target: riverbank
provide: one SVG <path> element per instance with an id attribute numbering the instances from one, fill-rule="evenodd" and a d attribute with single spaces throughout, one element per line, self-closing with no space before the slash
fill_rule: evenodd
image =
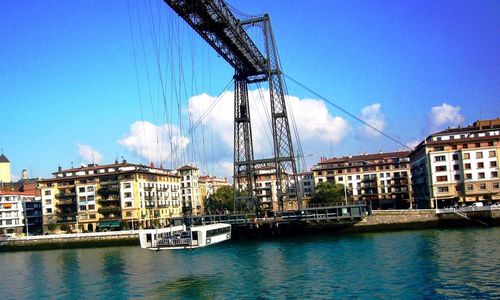
<path id="1" fill-rule="evenodd" d="M 17 251 L 58 249 L 75 248 L 89 248 L 98 247 L 139 245 L 137 231 L 120 231 L 118 232 L 85 233 L 79 234 L 66 234 L 54 235 L 32 236 L 4 241 L 0 241 L 0 252 Z"/>
<path id="2" fill-rule="evenodd" d="M 240 224 L 233 227 L 233 237 L 257 237 L 312 234 L 316 232 L 334 232 L 338 234 L 352 232 L 366 232 L 389 231 L 457 227 L 487 227 L 500 225 L 500 209 L 481 209 L 463 212 L 451 210 L 445 210 L 439 211 L 427 209 L 428 210 L 388 210 L 374 211 L 360 221 L 348 220 L 330 222 L 326 221 L 298 222 L 283 223 L 278 221 L 268 220 L 264 223 L 256 224 Z M 11 239 L 7 241 L 0 241 L 0 252 L 13 251 L 38 250 L 70 248 L 83 248 L 132 245 L 139 245 L 137 231 L 110 232 L 32 236 L 25 238 Z"/>

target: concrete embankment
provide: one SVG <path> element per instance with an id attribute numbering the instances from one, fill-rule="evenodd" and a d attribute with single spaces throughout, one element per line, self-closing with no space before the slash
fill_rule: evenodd
<path id="1" fill-rule="evenodd" d="M 13 251 L 40 250 L 74 248 L 83 248 L 98 247 L 115 246 L 139 245 L 139 242 L 137 232 L 125 231 L 127 232 L 112 232 L 100 233 L 78 234 L 69 234 L 42 236 L 34 236 L 26 238 L 21 238 L 14 240 L 4 241 L 0 241 L 0 252 Z"/>
<path id="2" fill-rule="evenodd" d="M 382 231 L 417 229 L 455 227 L 478 226 L 496 226 L 500 225 L 500 210 L 484 210 L 460 212 L 454 212 L 437 214 L 435 210 L 428 209 L 426 210 L 399 210 L 373 211 L 372 215 L 368 216 L 363 220 L 344 229 L 344 231 L 351 232 L 359 232 Z"/>

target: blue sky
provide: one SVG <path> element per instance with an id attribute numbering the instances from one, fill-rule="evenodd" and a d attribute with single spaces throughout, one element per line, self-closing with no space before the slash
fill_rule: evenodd
<path id="1" fill-rule="evenodd" d="M 189 127 L 189 113 L 196 120 L 203 106 L 212 103 L 232 77 L 233 70 L 159 0 L 141 1 L 0 1 L 0 115 L 1 119 L 0 146 L 11 162 L 13 175 L 19 176 L 22 169 L 28 169 L 32 176 L 48 177 L 56 168 L 91 162 L 91 152 L 95 161 L 103 164 L 124 157 L 133 162 L 164 161 L 170 142 L 159 141 L 153 136 L 173 129 L 174 135 L 181 135 L 179 120 L 183 122 L 183 136 Z M 414 144 L 432 131 L 460 124 L 466 125 L 480 118 L 500 118 L 500 1 L 289 1 L 229 1 L 232 6 L 251 15 L 270 14 L 284 72 L 326 98 L 408 145 Z M 331 106 L 313 101 L 318 97 L 287 80 L 288 92 L 295 99 L 296 115 L 303 138 L 304 151 L 311 154 L 310 165 L 323 156 L 356 154 L 360 152 L 391 151 L 401 148 L 396 143 L 363 128 L 361 124 Z M 186 162 L 195 162 L 208 172 L 229 177 L 232 148 L 225 142 L 232 133 L 230 109 L 231 95 L 227 93 L 217 110 L 200 127 L 195 136 L 186 140 L 195 150 L 174 162 L 165 161 L 167 167 Z M 151 140 L 158 142 L 145 151 L 138 144 Z M 263 145 L 256 156 L 265 156 L 268 150 Z M 268 144 L 262 133 L 255 144 Z M 315 120 L 308 119 L 308 115 L 323 115 Z M 136 133 L 142 129 L 151 135 Z"/>

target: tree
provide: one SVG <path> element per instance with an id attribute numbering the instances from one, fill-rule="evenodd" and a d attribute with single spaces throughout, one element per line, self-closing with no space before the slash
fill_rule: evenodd
<path id="1" fill-rule="evenodd" d="M 222 186 L 213 194 L 208 198 L 208 207 L 210 211 L 216 211 L 217 209 L 221 210 L 227 210 L 232 211 L 234 208 L 233 194 L 233 190 L 231 186 Z"/>
<path id="2" fill-rule="evenodd" d="M 48 224 L 48 225 L 47 229 L 52 232 L 57 228 L 56 224 L 52 223 Z"/>
<path id="3" fill-rule="evenodd" d="M 311 199 L 309 203 L 312 204 L 344 204 L 344 185 L 340 184 L 335 184 L 327 182 L 321 182 L 316 186 L 314 194 Z"/>

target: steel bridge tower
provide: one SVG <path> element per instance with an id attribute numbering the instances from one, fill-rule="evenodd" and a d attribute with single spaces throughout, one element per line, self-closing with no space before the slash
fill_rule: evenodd
<path id="1" fill-rule="evenodd" d="M 240 20 L 235 17 L 223 0 L 163 0 L 181 17 L 222 57 L 235 69 L 234 108 L 234 176 L 235 204 L 251 203 L 257 211 L 264 209 L 263 204 L 257 202 L 255 180 L 256 171 L 263 167 L 271 167 L 275 172 L 279 210 L 285 210 L 293 201 L 297 201 L 297 208 L 301 208 L 301 201 L 298 189 L 297 172 L 284 92 L 284 82 L 269 16 L 266 14 L 262 16 L 245 20 Z M 248 88 L 249 83 L 268 82 L 269 86 L 274 157 L 266 159 L 254 159 Z M 259 50 L 246 31 L 250 26 L 259 26 L 263 31 L 265 50 L 264 54 Z"/>

